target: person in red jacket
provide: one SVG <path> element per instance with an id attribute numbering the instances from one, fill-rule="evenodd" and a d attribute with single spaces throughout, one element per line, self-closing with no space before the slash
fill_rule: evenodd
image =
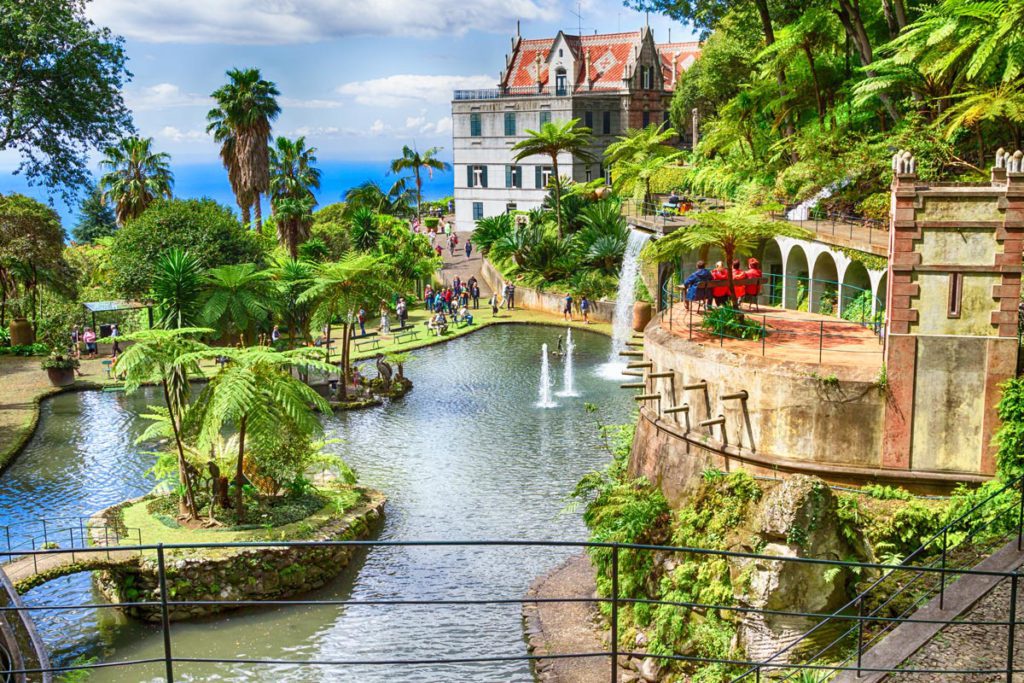
<path id="1" fill-rule="evenodd" d="M 744 273 L 744 278 L 748 280 L 753 279 L 758 279 L 762 278 L 763 274 L 758 261 L 755 257 L 748 260 L 748 268 Z M 761 284 L 747 285 L 745 293 L 747 300 L 752 303 L 756 304 L 757 296 L 759 295 Z"/>
<path id="2" fill-rule="evenodd" d="M 729 289 L 727 282 L 729 277 L 728 272 L 721 261 L 718 261 L 711 273 L 713 281 L 726 281 L 720 286 L 716 286 L 712 288 L 712 294 L 714 301 L 717 306 L 723 306 L 727 302 Z"/>
<path id="3" fill-rule="evenodd" d="M 743 281 L 745 278 L 745 271 L 741 268 L 740 261 L 737 259 L 732 262 L 732 277 L 734 284 L 734 289 L 737 307 L 743 302 L 746 290 L 744 285 L 737 285 L 736 282 Z"/>

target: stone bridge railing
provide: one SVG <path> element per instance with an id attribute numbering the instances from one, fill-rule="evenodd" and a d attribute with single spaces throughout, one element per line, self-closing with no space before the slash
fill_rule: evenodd
<path id="1" fill-rule="evenodd" d="M 0 569 L 0 632 L 0 678 L 21 683 L 50 683 L 52 676 L 48 671 L 50 664 L 46 649 L 35 628 L 29 612 L 25 610 L 18 593 L 5 573 Z M 38 673 L 10 673 L 19 671 L 23 672 L 37 669 Z"/>

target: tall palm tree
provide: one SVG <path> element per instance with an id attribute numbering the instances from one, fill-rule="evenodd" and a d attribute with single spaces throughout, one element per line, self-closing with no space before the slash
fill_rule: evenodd
<path id="1" fill-rule="evenodd" d="M 318 392 L 292 375 L 292 370 L 314 368 L 327 372 L 334 368 L 319 360 L 319 349 L 301 348 L 279 353 L 262 345 L 236 349 L 214 348 L 188 355 L 183 359 L 194 362 L 215 358 L 224 358 L 228 361 L 209 381 L 196 401 L 194 421 L 199 427 L 199 449 L 208 447 L 220 439 L 225 426 L 232 426 L 237 430 L 238 442 L 234 495 L 237 521 L 244 521 L 243 491 L 245 456 L 247 438 L 255 444 L 279 443 L 281 433 L 305 436 L 319 433 L 323 428 L 313 411 L 328 412 L 331 407 Z"/>
<path id="2" fill-rule="evenodd" d="M 274 200 L 275 219 L 279 243 L 287 249 L 292 259 L 298 259 L 298 246 L 309 238 L 312 221 L 312 210 L 315 200 L 310 197 L 284 197 Z"/>
<path id="3" fill-rule="evenodd" d="M 270 149 L 270 193 L 273 201 L 287 198 L 296 199 L 309 198 L 315 204 L 313 190 L 320 189 L 321 171 L 315 166 L 317 160 L 315 147 L 306 147 L 305 139 L 302 135 L 293 141 L 278 135 Z"/>
<path id="4" fill-rule="evenodd" d="M 219 108 L 215 108 L 208 113 L 208 123 L 207 132 L 212 133 L 214 140 L 221 145 L 219 153 L 222 163 L 228 174 L 229 183 L 242 214 L 243 224 L 248 228 L 252 219 L 251 214 L 254 201 L 254 194 L 247 188 L 242 185 L 239 161 L 236 154 L 236 137 L 234 131 L 227 122 L 225 112 Z"/>
<path id="5" fill-rule="evenodd" d="M 679 151 L 666 143 L 677 136 L 675 129 L 662 124 L 653 123 L 644 128 L 630 129 L 607 147 L 604 153 L 605 162 L 609 167 L 618 162 L 654 155 L 667 155 Z"/>
<path id="6" fill-rule="evenodd" d="M 127 221 L 140 215 L 155 198 L 172 196 L 173 174 L 169 168 L 170 156 L 165 152 L 153 152 L 153 138 L 125 137 L 117 144 L 105 150 L 105 159 L 100 162 L 100 168 L 107 170 L 98 182 L 104 202 L 114 201 L 117 224 L 122 225 Z"/>
<path id="7" fill-rule="evenodd" d="M 257 68 L 244 69 L 230 69 L 227 73 L 229 82 L 212 93 L 217 105 L 207 114 L 208 124 L 207 131 L 222 139 L 222 161 L 225 153 L 224 145 L 228 135 L 232 137 L 229 162 L 237 165 L 238 187 L 244 192 L 251 193 L 257 231 L 262 229 L 262 219 L 260 195 L 268 191 L 270 180 L 270 155 L 268 146 L 271 130 L 271 123 L 281 112 L 275 97 L 280 94 L 274 83 L 263 79 Z M 228 172 L 231 177 L 231 167 L 227 162 Z"/>
<path id="8" fill-rule="evenodd" d="M 341 370 L 341 375 L 337 391 L 337 400 L 343 401 L 347 398 L 346 387 L 349 377 L 349 349 L 351 338 L 351 321 L 360 304 L 379 300 L 386 291 L 386 284 L 381 279 L 382 265 L 379 259 L 370 255 L 351 252 L 339 261 L 319 264 L 308 288 L 297 300 L 299 304 L 310 304 L 313 308 L 313 323 L 318 326 L 329 325 L 337 318 L 343 316 L 346 322 L 343 328 Z"/>
<path id="9" fill-rule="evenodd" d="M 249 334 L 260 323 L 268 319 L 275 297 L 276 291 L 269 272 L 258 270 L 253 263 L 222 266 L 208 270 L 205 280 L 207 296 L 202 312 L 205 322 L 223 333 L 228 340 L 234 341 L 237 335 Z"/>
<path id="10" fill-rule="evenodd" d="M 422 184 L 421 169 L 426 169 L 431 179 L 434 171 L 442 172 L 451 171 L 451 165 L 437 158 L 437 154 L 441 151 L 441 147 L 434 147 L 427 150 L 422 154 L 414 147 L 403 146 L 402 157 L 392 160 L 390 169 L 394 173 L 399 173 L 403 171 L 412 170 L 415 178 L 417 210 L 417 217 L 421 217 L 422 197 Z"/>
<path id="11" fill-rule="evenodd" d="M 554 186 L 556 221 L 559 238 L 563 236 L 561 209 L 561 183 L 558 170 L 558 155 L 565 152 L 582 161 L 593 161 L 594 157 L 589 150 L 591 143 L 591 129 L 579 125 L 579 119 L 573 119 L 562 123 L 547 122 L 543 124 L 539 131 L 527 130 L 528 137 L 512 146 L 512 150 L 516 151 L 515 161 L 519 162 L 528 157 L 541 155 L 550 157 L 552 164 L 552 174 L 551 181 Z"/>

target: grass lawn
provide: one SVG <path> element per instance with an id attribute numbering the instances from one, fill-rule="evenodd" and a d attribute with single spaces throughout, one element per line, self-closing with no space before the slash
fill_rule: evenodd
<path id="1" fill-rule="evenodd" d="M 320 493 L 332 500 L 320 510 L 301 520 L 275 528 L 248 528 L 236 529 L 221 527 L 191 529 L 171 524 L 157 517 L 147 509 L 152 500 L 146 499 L 122 509 L 123 525 L 128 528 L 127 536 L 121 539 L 121 544 L 129 546 L 138 544 L 140 529 L 142 544 L 147 545 L 157 543 L 171 544 L 224 543 L 249 541 L 300 540 L 311 537 L 320 527 L 370 500 L 372 496 L 367 494 L 365 488 L 340 486 L 335 488 L 321 488 Z M 208 510 L 205 506 L 201 512 L 204 517 Z M 226 548 L 225 553 L 233 551 Z"/>

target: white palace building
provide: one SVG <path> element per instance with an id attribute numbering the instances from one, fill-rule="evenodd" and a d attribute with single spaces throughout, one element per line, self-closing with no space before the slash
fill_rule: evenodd
<path id="1" fill-rule="evenodd" d="M 473 230 L 476 220 L 514 210 L 529 210 L 542 204 L 551 171 L 549 158 L 532 157 L 516 165 L 510 147 L 527 136 L 526 129 L 536 130 L 545 122 L 577 118 L 594 132 L 593 155 L 599 160 L 605 148 L 628 128 L 637 128 L 667 120 L 670 100 L 678 76 L 699 56 L 699 42 L 656 44 L 648 27 L 635 32 L 570 36 L 560 31 L 554 38 L 525 40 L 516 34 L 497 88 L 481 90 L 455 90 L 452 105 L 454 165 L 454 199 L 457 230 Z M 582 182 L 608 175 L 600 162 L 582 163 L 565 156 L 559 159 L 559 174 Z"/>

